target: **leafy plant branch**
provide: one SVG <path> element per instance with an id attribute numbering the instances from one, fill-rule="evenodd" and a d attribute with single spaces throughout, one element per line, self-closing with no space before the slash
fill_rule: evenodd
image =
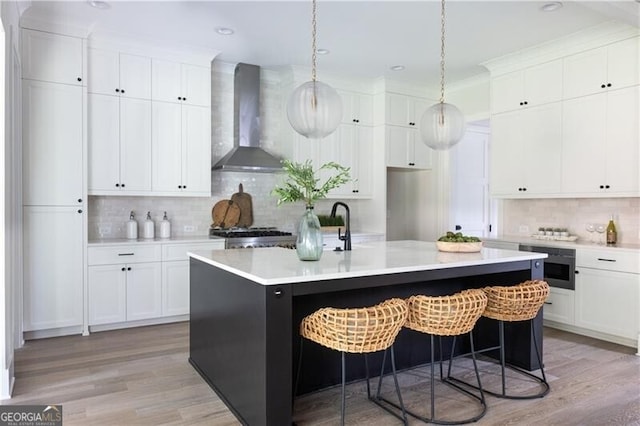
<path id="1" fill-rule="evenodd" d="M 271 193 L 279 198 L 277 204 L 304 201 L 307 207 L 312 207 L 317 200 L 326 198 L 328 192 L 350 181 L 350 168 L 344 167 L 337 163 L 333 162 L 329 162 L 322 165 L 318 170 L 314 170 L 310 159 L 302 163 L 298 163 L 287 160 L 283 160 L 283 167 L 288 176 L 287 180 L 280 186 L 276 186 Z M 320 184 L 321 179 L 315 176 L 322 170 L 334 170 L 336 173 Z"/>

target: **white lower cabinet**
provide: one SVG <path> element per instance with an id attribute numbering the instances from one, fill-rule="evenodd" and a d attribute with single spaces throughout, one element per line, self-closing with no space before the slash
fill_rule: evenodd
<path id="1" fill-rule="evenodd" d="M 89 325 L 95 325 L 147 319 L 159 317 L 161 313 L 161 265 L 159 261 L 149 263 L 140 263 L 116 265 L 92 266 L 88 268 Z"/>
<path id="2" fill-rule="evenodd" d="M 640 264 L 637 252 L 612 249 L 578 249 L 576 255 L 575 325 L 581 330 L 586 330 L 586 334 L 623 344 L 637 346 L 640 352 Z"/>
<path id="3" fill-rule="evenodd" d="M 600 270 L 588 268 L 579 268 L 579 273 L 576 277 L 576 326 L 616 336 L 635 340 L 638 336 L 638 293 L 640 286 L 640 275 L 606 270 Z"/>
<path id="4" fill-rule="evenodd" d="M 544 305 L 543 319 L 552 321 L 563 324 L 572 325 L 575 323 L 575 296 L 573 290 L 563 289 L 562 288 L 550 287 L 550 293 Z"/>
<path id="5" fill-rule="evenodd" d="M 23 319 L 24 331 L 36 331 L 69 327 L 78 327 L 78 333 L 83 323 L 83 218 L 82 210 L 74 206 L 25 206 L 23 212 L 24 238 L 24 298 L 24 306 Z"/>
<path id="6" fill-rule="evenodd" d="M 185 243 L 163 244 L 162 251 L 162 316 L 172 316 L 189 314 L 189 306 L 190 302 L 189 295 L 190 284 L 189 275 L 189 259 L 187 255 L 188 252 L 224 249 L 225 244 L 224 240 L 219 240 L 200 243 Z"/>
<path id="7" fill-rule="evenodd" d="M 90 326 L 148 319 L 160 317 L 162 300 L 161 249 L 160 245 L 123 245 L 103 247 L 88 247 L 88 322 Z"/>
<path id="8" fill-rule="evenodd" d="M 189 260 L 179 261 L 163 262 L 162 267 L 162 316 L 184 315 L 189 313 Z"/>
<path id="9" fill-rule="evenodd" d="M 125 327 L 129 322 L 138 321 L 137 325 L 144 325 L 144 321 L 151 323 L 184 320 L 184 316 L 189 314 L 189 260 L 187 253 L 191 251 L 224 249 L 224 240 L 207 241 L 203 242 L 170 243 L 166 242 L 140 243 L 117 245 L 91 245 L 88 250 L 88 326 L 103 326 L 114 325 L 107 328 Z"/>

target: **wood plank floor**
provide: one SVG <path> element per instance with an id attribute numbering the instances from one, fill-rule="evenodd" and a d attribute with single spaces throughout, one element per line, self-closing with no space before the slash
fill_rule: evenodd
<path id="1" fill-rule="evenodd" d="M 237 421 L 188 363 L 188 323 L 163 325 L 97 333 L 87 337 L 76 336 L 30 341 L 16 353 L 16 384 L 13 398 L 0 404 L 63 404 L 64 425 L 238 425 Z M 545 358 L 546 372 L 553 390 L 543 399 L 520 401 L 504 400 L 487 396 L 489 410 L 477 425 L 640 425 L 640 357 L 635 356 L 633 349 L 551 329 L 545 329 Z M 334 388 L 297 398 L 295 420 L 299 426 L 338 424 L 340 389 Z M 366 400 L 364 382 L 348 385 L 347 423 L 351 425 L 383 426 L 401 424 L 398 420 Z M 400 373 L 400 378 L 405 404 L 420 413 L 427 414 L 429 368 L 425 367 Z M 436 391 L 439 396 L 436 414 L 455 419 L 470 413 L 464 406 L 467 400 L 451 392 L 446 386 L 439 384 Z M 495 368 L 483 362 L 483 385 L 490 386 L 496 382 Z M 461 359 L 453 373 L 466 376 L 471 375 L 470 363 Z M 385 379 L 382 392 L 391 398 L 393 394 L 392 380 Z M 510 383 L 519 389 L 526 389 L 532 384 L 514 378 Z M 422 423 L 414 419 L 409 419 L 412 425 Z"/>

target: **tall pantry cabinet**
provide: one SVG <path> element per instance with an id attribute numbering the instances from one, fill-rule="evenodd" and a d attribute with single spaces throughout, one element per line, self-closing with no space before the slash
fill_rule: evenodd
<path id="1" fill-rule="evenodd" d="M 86 88 L 84 76 L 85 48 L 83 39 L 38 31 L 23 29 L 21 33 L 22 40 L 23 132 L 23 178 L 24 268 L 23 323 L 24 331 L 47 336 L 47 330 L 66 330 L 70 333 L 80 332 L 83 324 L 83 298 L 84 248 L 86 244 L 86 170 L 85 166 L 86 140 L 83 123 L 86 112 Z"/>

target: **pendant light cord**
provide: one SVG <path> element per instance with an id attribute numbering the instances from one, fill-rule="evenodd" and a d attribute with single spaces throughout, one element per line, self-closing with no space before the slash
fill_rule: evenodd
<path id="1" fill-rule="evenodd" d="M 440 104 L 444 103 L 444 95 L 445 87 L 444 89 L 445 81 L 445 0 L 442 0 L 441 5 L 441 59 L 440 63 L 441 79 L 440 78 L 441 89 Z"/>
<path id="2" fill-rule="evenodd" d="M 317 32 L 316 27 L 317 21 L 316 0 L 313 0 L 312 3 L 312 61 L 312 81 L 316 82 L 317 78 L 316 68 L 317 64 L 317 47 L 316 42 Z"/>

